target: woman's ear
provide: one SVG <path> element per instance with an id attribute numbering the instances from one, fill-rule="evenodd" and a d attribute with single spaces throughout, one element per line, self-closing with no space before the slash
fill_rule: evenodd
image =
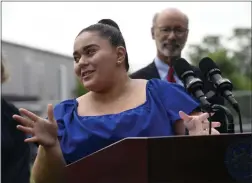
<path id="1" fill-rule="evenodd" d="M 117 64 L 120 63 L 124 63 L 126 55 L 126 49 L 122 46 L 118 46 L 116 52 L 117 50 Z"/>

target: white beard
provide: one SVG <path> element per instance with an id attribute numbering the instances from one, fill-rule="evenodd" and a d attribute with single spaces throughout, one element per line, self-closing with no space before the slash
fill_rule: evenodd
<path id="1" fill-rule="evenodd" d="M 169 57 L 179 56 L 181 54 L 181 50 L 180 49 L 170 50 L 166 48 L 161 49 L 163 50 L 159 50 L 164 56 Z"/>
<path id="2" fill-rule="evenodd" d="M 162 53 L 164 56 L 169 57 L 173 57 L 180 56 L 181 54 L 181 52 L 184 47 L 184 45 L 179 45 L 181 46 L 173 49 L 172 50 L 166 47 L 163 47 L 158 49 L 160 53 Z"/>

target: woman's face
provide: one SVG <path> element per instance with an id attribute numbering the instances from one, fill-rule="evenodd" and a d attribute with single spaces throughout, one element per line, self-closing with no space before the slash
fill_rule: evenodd
<path id="1" fill-rule="evenodd" d="M 107 39 L 100 36 L 98 32 L 93 31 L 91 32 L 83 32 L 75 39 L 73 56 L 75 61 L 74 66 L 75 73 L 79 77 L 83 84 L 85 88 L 91 91 L 98 91 L 104 89 L 110 83 L 113 78 L 114 80 L 115 73 L 118 67 L 117 62 L 125 58 L 125 49 L 122 47 L 113 47 Z"/>

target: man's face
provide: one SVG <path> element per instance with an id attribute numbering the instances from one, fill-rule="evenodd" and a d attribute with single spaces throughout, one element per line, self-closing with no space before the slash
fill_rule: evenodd
<path id="1" fill-rule="evenodd" d="M 173 57 L 180 56 L 185 44 L 187 40 L 188 33 L 187 24 L 188 24 L 183 14 L 178 13 L 168 12 L 164 12 L 160 14 L 159 14 L 153 27 L 152 32 L 152 36 L 156 43 L 157 48 L 159 53 L 160 54 L 166 57 Z"/>

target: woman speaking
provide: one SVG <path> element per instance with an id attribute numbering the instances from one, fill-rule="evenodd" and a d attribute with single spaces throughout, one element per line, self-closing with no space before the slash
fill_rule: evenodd
<path id="1" fill-rule="evenodd" d="M 33 177 L 36 183 L 61 183 L 65 181 L 64 175 L 64 169 L 65 165 L 76 161 L 100 149 L 126 137 L 142 137 L 165 136 L 184 135 L 186 127 L 191 135 L 207 134 L 208 123 L 207 119 L 209 115 L 205 113 L 195 113 L 194 111 L 199 105 L 191 96 L 186 93 L 183 87 L 157 79 L 150 80 L 134 79 L 130 79 L 127 72 L 129 68 L 127 53 L 123 37 L 119 29 L 104 23 L 97 23 L 86 28 L 80 31 L 75 40 L 73 48 L 74 66 L 75 73 L 89 92 L 75 99 L 70 99 L 57 104 L 53 110 L 53 105 L 48 105 L 48 118 L 44 119 L 25 109 L 20 109 L 20 111 L 25 117 L 17 115 L 12 116 L 22 124 L 16 127 L 20 130 L 33 136 L 25 140 L 27 142 L 36 142 L 40 145 L 37 157 L 34 164 L 32 172 Z M 212 127 L 218 127 L 221 123 L 213 122 Z M 211 133 L 218 133 L 214 128 Z"/>

